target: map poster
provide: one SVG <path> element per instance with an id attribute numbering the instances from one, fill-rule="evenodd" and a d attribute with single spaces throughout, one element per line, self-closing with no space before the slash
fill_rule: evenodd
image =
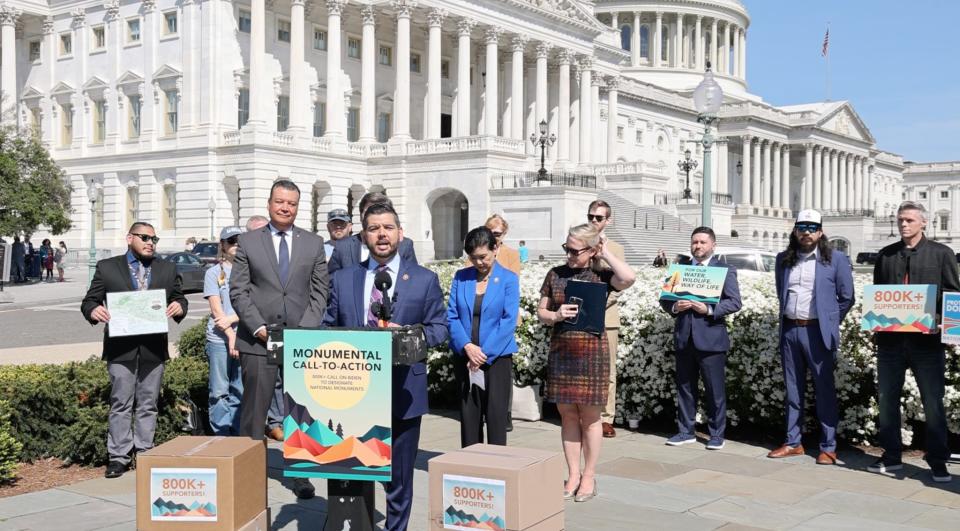
<path id="1" fill-rule="evenodd" d="M 506 485 L 504 480 L 444 474 L 442 484 L 443 528 L 464 531 L 473 531 L 477 529 L 498 530 L 506 530 Z"/>
<path id="2" fill-rule="evenodd" d="M 886 332 L 937 333 L 936 313 L 937 293 L 937 285 L 903 284 L 865 286 L 864 291 L 861 326 L 862 331 Z"/>
<path id="3" fill-rule="evenodd" d="M 942 343 L 953 345 L 960 345 L 960 293 L 943 293 L 942 314 Z"/>
<path id="4" fill-rule="evenodd" d="M 110 337 L 132 336 L 136 335 L 168 333 L 168 320 L 166 314 L 166 292 L 162 289 L 152 290 L 117 292 L 107 293 L 107 308 L 110 314 L 110 320 L 107 326 Z"/>
<path id="5" fill-rule="evenodd" d="M 721 295 L 727 272 L 727 268 L 673 264 L 669 268 L 663 281 L 660 299 L 670 301 L 688 300 L 712 304 L 718 303 Z"/>
<path id="6" fill-rule="evenodd" d="M 390 481 L 392 448 L 391 414 L 392 400 L 392 332 L 385 330 L 284 330 L 283 380 L 284 390 L 284 477 L 310 477 L 347 480 Z"/>
<path id="7" fill-rule="evenodd" d="M 150 471 L 151 520 L 173 522 L 218 522 L 217 506 L 217 468 L 167 468 L 153 467 Z"/>

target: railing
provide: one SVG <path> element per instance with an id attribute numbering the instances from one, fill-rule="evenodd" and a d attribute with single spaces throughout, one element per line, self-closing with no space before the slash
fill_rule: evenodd
<path id="1" fill-rule="evenodd" d="M 332 143 L 330 139 L 322 137 L 313 137 L 312 142 L 313 148 L 318 151 L 325 152 L 331 151 Z"/>
<path id="2" fill-rule="evenodd" d="M 524 142 L 520 140 L 501 137 L 483 135 L 483 136 L 458 137 L 410 141 L 406 145 L 406 154 L 413 155 L 488 150 L 496 150 L 521 155 L 525 154 L 524 149 Z"/>
<path id="3" fill-rule="evenodd" d="M 239 145 L 241 140 L 241 131 L 237 130 L 231 131 L 224 131 L 222 137 L 222 141 L 223 145 Z"/>
<path id="4" fill-rule="evenodd" d="M 836 217 L 849 218 L 856 217 L 875 218 L 874 210 L 870 209 L 852 209 L 848 210 L 822 210 L 820 211 L 823 217 Z"/>
<path id="5" fill-rule="evenodd" d="M 659 193 L 654 195 L 654 205 L 667 205 L 688 203 L 695 204 L 701 204 L 702 193 L 698 192 L 692 192 L 690 198 L 685 198 L 682 193 Z M 725 194 L 711 193 L 712 204 L 717 205 L 733 205 L 733 199 L 730 194 Z"/>
<path id="6" fill-rule="evenodd" d="M 491 178 L 491 188 L 496 189 L 523 188 L 541 186 L 561 186 L 597 189 L 597 178 L 592 175 L 561 172 L 549 172 L 542 178 L 538 172 L 517 172 L 517 173 L 497 175 Z"/>
<path id="7" fill-rule="evenodd" d="M 274 145 L 283 146 L 292 146 L 294 138 L 293 134 L 281 132 L 273 132 L 273 141 Z"/>

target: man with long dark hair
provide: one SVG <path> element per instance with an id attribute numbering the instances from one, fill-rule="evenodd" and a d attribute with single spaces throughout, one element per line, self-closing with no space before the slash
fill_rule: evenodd
<path id="1" fill-rule="evenodd" d="M 801 441 L 807 368 L 813 373 L 817 415 L 821 429 L 820 451 L 816 463 L 826 465 L 836 464 L 837 459 L 835 438 L 838 419 L 837 400 L 834 379 L 834 367 L 840 340 L 839 326 L 854 302 L 852 267 L 847 256 L 831 248 L 823 231 L 821 214 L 814 210 L 804 210 L 799 213 L 786 250 L 777 255 L 775 275 L 780 314 L 780 346 L 785 385 L 786 443 L 767 454 L 771 459 L 805 454 Z"/>

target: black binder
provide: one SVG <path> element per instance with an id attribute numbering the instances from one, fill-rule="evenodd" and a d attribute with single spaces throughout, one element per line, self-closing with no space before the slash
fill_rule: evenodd
<path id="1" fill-rule="evenodd" d="M 571 319 L 565 319 L 559 323 L 562 331 L 581 331 L 600 336 L 605 330 L 605 317 L 608 288 L 607 283 L 589 282 L 574 280 L 568 280 L 565 290 L 565 304 L 576 304 L 580 307 L 577 316 Z"/>

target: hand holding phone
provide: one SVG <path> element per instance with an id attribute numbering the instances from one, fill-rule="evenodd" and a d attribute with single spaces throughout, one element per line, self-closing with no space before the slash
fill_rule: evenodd
<path id="1" fill-rule="evenodd" d="M 572 296 L 568 298 L 567 303 L 561 306 L 561 314 L 564 318 L 564 321 L 570 324 L 576 324 L 579 316 L 580 307 L 583 302 L 583 298 Z"/>

